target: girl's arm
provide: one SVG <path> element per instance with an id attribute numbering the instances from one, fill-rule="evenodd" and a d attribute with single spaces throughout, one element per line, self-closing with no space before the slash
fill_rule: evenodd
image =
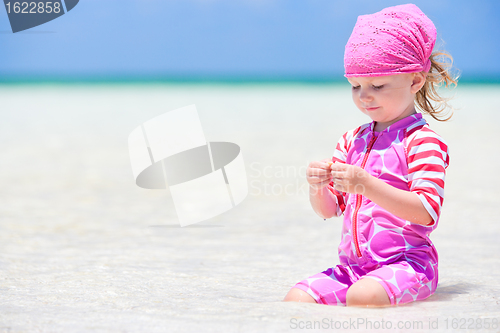
<path id="1" fill-rule="evenodd" d="M 319 189 L 312 186 L 310 186 L 309 195 L 311 204 L 314 211 L 322 218 L 326 219 L 331 217 L 336 216 L 337 206 L 336 198 L 333 194 L 328 188 L 328 186 L 325 186 Z"/>
<path id="2" fill-rule="evenodd" d="M 363 169 L 359 167 L 346 164 L 336 163 L 331 166 L 334 184 L 334 188 L 340 191 L 357 194 L 361 194 L 384 209 L 398 217 L 411 222 L 423 225 L 427 225 L 434 221 L 423 205 L 416 193 L 399 189 L 394 187 L 371 175 Z"/>
<path id="3" fill-rule="evenodd" d="M 364 196 L 394 215 L 408 221 L 423 225 L 428 225 L 433 221 L 432 218 L 424 206 L 416 193 L 399 189 L 394 187 L 369 174 L 365 183 L 365 192 Z"/>
<path id="4" fill-rule="evenodd" d="M 328 185 L 332 179 L 330 166 L 332 163 L 330 160 L 314 161 L 310 163 L 306 171 L 306 175 L 309 185 L 309 195 L 311 204 L 314 211 L 322 218 L 329 218 L 336 216 L 337 204 L 335 195 L 329 190 Z"/>

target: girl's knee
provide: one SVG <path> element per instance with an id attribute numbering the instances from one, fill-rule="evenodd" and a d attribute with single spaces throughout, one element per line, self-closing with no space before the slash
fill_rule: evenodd
<path id="1" fill-rule="evenodd" d="M 391 305 L 390 300 L 384 288 L 377 281 L 367 278 L 366 279 L 362 279 L 353 284 L 348 290 L 346 296 L 346 302 L 347 306 L 362 306 L 366 307 L 371 306 L 387 306 Z"/>
<path id="2" fill-rule="evenodd" d="M 316 303 L 316 302 L 313 297 L 309 295 L 309 294 L 302 290 L 297 288 L 292 288 L 285 297 L 283 301 L 288 302 L 301 302 L 312 303 Z"/>

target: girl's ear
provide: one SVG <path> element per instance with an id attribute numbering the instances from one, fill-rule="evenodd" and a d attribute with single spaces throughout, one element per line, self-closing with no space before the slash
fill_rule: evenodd
<path id="1" fill-rule="evenodd" d="M 413 79 L 411 87 L 411 93 L 416 94 L 424 85 L 426 81 L 426 73 L 420 72 L 416 73 L 414 73 Z"/>

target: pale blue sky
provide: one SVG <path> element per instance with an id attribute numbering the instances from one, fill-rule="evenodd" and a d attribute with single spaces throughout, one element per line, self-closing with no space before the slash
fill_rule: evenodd
<path id="1" fill-rule="evenodd" d="M 80 0 L 79 4 L 70 12 L 55 20 L 23 32 L 12 34 L 5 9 L 0 7 L 0 78 L 45 77 L 87 78 L 136 77 L 201 77 L 312 77 L 341 78 L 343 73 L 343 57 L 344 47 L 358 15 L 372 13 L 388 6 L 406 3 L 398 1 L 264 0 Z M 414 2 L 433 20 L 438 30 L 438 38 L 446 41 L 445 48 L 454 55 L 456 65 L 462 72 L 464 78 L 481 76 L 500 77 L 500 19 L 500 1 L 486 0 L 470 1 L 424 0 Z"/>

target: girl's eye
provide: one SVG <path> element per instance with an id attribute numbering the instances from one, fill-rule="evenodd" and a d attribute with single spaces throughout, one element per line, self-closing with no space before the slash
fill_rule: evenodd
<path id="1" fill-rule="evenodd" d="M 373 86 L 373 88 L 378 90 L 379 89 L 380 89 L 384 86 L 382 85 L 378 86 Z"/>
<path id="2" fill-rule="evenodd" d="M 360 88 L 360 86 L 352 86 L 352 89 L 355 90 Z"/>

